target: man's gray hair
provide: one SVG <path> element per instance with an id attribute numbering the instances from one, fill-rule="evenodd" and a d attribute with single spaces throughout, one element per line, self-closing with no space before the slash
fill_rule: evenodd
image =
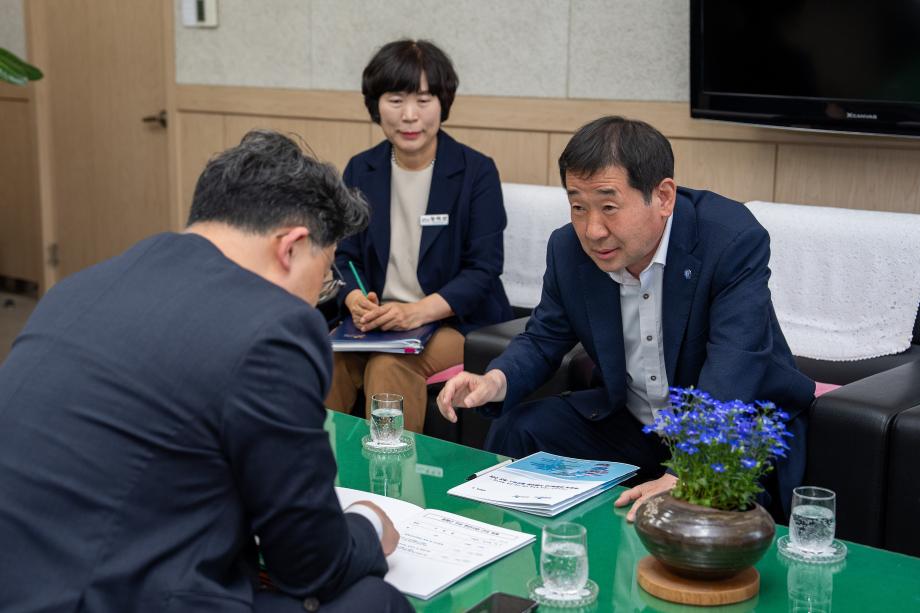
<path id="1" fill-rule="evenodd" d="M 314 244 L 325 247 L 366 228 L 369 220 L 369 209 L 366 201 L 358 190 L 346 187 L 333 165 L 320 162 L 311 153 L 304 153 L 294 140 L 277 132 L 266 130 L 253 130 L 245 135 L 239 145 L 224 151 L 211 159 L 198 179 L 187 225 L 207 221 L 218 221 L 252 233 L 266 234 L 283 227 L 307 226 Z"/>

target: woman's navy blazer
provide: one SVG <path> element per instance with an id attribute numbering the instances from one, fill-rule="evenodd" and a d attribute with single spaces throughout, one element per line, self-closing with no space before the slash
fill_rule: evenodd
<path id="1" fill-rule="evenodd" d="M 426 295 L 439 292 L 456 314 L 446 322 L 465 334 L 475 328 L 508 320 L 511 316 L 511 309 L 500 278 L 503 268 L 503 231 L 507 223 L 498 171 L 490 158 L 456 141 L 443 131 L 439 131 L 436 157 L 426 215 L 448 215 L 446 225 L 427 225 L 422 228 L 417 272 L 419 284 Z M 382 295 L 390 250 L 391 143 L 384 141 L 376 146 L 353 157 L 343 173 L 345 183 L 362 191 L 371 206 L 370 225 L 365 231 L 341 241 L 336 252 L 336 263 L 347 285 L 339 295 L 341 300 L 358 286 L 348 266 L 349 261 L 353 262 L 367 289 Z"/>

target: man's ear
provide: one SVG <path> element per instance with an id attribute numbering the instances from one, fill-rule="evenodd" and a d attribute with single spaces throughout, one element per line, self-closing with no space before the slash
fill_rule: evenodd
<path id="1" fill-rule="evenodd" d="M 675 181 L 671 178 L 664 178 L 655 189 L 655 203 L 664 217 L 670 216 L 673 212 L 676 201 L 676 193 L 677 187 Z"/>
<path id="2" fill-rule="evenodd" d="M 289 228 L 275 235 L 273 248 L 275 259 L 286 272 L 291 270 L 294 249 L 296 244 L 305 240 L 309 235 L 309 230 L 305 227 L 299 226 L 297 227 Z"/>

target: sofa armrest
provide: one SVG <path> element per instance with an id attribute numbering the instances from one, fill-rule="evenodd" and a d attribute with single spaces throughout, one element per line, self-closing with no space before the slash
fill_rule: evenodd
<path id="1" fill-rule="evenodd" d="M 917 478 L 917 468 L 920 464 L 920 401 L 917 406 L 900 413 L 895 419 L 891 436 L 887 490 L 884 547 L 886 549 L 920 557 L 920 531 L 917 527 L 917 519 L 920 515 L 920 482 Z M 914 376 L 920 377 L 920 373 Z"/>
<path id="2" fill-rule="evenodd" d="M 486 368 L 491 361 L 503 352 L 513 338 L 523 332 L 529 317 L 521 317 L 508 321 L 479 328 L 468 333 L 464 345 L 464 370 L 478 374 L 484 374 Z"/>
<path id="3" fill-rule="evenodd" d="M 816 399 L 809 413 L 807 461 L 805 483 L 829 488 L 837 493 L 837 533 L 839 537 L 878 547 L 883 546 L 888 484 L 890 438 L 895 418 L 904 411 L 920 404 L 920 361 L 915 361 L 862 379 L 827 393 Z"/>
<path id="4" fill-rule="evenodd" d="M 846 385 L 861 379 L 920 359 L 920 344 L 912 344 L 909 348 L 901 353 L 860 360 L 848 361 L 831 361 L 795 356 L 797 368 L 813 380 L 838 385 Z"/>

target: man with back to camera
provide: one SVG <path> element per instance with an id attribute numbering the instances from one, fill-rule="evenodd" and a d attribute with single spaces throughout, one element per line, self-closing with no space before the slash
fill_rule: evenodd
<path id="1" fill-rule="evenodd" d="M 745 206 L 716 194 L 677 187 L 673 179 L 673 155 L 668 139 L 647 123 L 616 117 L 603 117 L 582 127 L 572 138 L 559 159 L 560 175 L 570 202 L 572 223 L 554 231 L 548 244 L 542 296 L 524 330 L 481 376 L 464 372 L 451 379 L 438 396 L 439 409 L 448 420 L 456 421 L 455 407 L 475 407 L 494 402 L 481 410 L 495 418 L 485 448 L 518 459 L 539 450 L 590 459 L 604 459 L 637 464 L 644 478 L 657 477 L 625 492 L 615 503 L 619 507 L 673 487 L 677 478 L 661 471 L 669 452 L 658 436 L 644 434 L 641 427 L 652 422 L 655 411 L 668 405 L 669 388 L 694 386 L 721 400 L 772 401 L 790 414 L 790 450 L 768 482 L 769 508 L 776 517 L 788 517 L 792 489 L 802 482 L 807 410 L 814 398 L 814 382 L 798 371 L 774 313 L 768 287 L 769 236 Z M 594 362 L 596 387 L 517 405 L 549 377 L 575 343 L 580 342 Z M 639 504 L 634 504 L 627 517 L 631 521 Z"/>
<path id="2" fill-rule="evenodd" d="M 342 512 L 333 489 L 336 465 L 323 425 L 332 361 L 324 320 L 312 306 L 331 285 L 326 282 L 337 241 L 367 226 L 368 208 L 359 194 L 345 187 L 332 167 L 303 154 L 293 141 L 275 132 L 253 131 L 237 146 L 211 159 L 198 181 L 185 234 L 163 233 L 142 241 L 121 255 L 62 280 L 40 301 L 0 372 L 0 611 L 197 612 L 412 610 L 405 598 L 381 579 L 400 536 L 386 515 L 370 502 L 357 503 Z M 255 536 L 277 591 L 259 590 Z"/>

